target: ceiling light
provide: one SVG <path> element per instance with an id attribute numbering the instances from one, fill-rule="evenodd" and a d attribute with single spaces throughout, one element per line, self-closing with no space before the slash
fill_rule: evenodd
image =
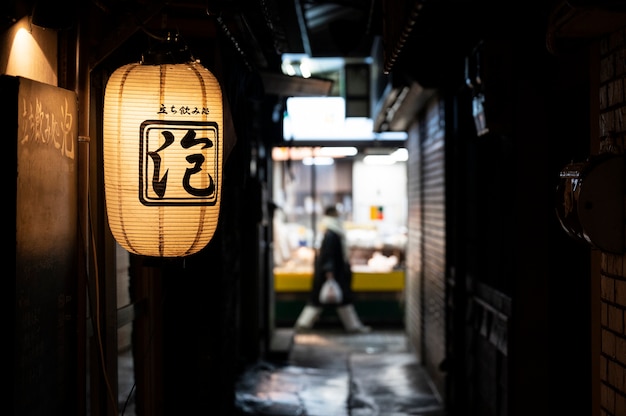
<path id="1" fill-rule="evenodd" d="M 317 156 L 340 157 L 355 156 L 358 152 L 357 147 L 321 147 L 316 153 Z"/>
<path id="2" fill-rule="evenodd" d="M 315 165 L 318 166 L 322 166 L 333 165 L 334 161 L 332 157 L 307 157 L 303 158 L 302 163 L 307 166 Z"/>

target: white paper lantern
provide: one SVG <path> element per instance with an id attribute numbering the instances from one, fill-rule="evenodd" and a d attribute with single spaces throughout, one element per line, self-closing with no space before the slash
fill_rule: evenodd
<path id="1" fill-rule="evenodd" d="M 106 86 L 104 104 L 103 147 L 105 193 L 109 226 L 117 242 L 129 252 L 154 257 L 181 257 L 195 253 L 207 245 L 213 236 L 218 221 L 222 180 L 223 136 L 223 112 L 222 91 L 216 77 L 198 62 L 158 64 L 132 63 L 117 69 L 110 77 Z"/>

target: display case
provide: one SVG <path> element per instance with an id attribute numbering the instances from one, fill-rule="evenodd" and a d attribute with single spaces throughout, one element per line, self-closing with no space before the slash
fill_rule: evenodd
<path id="1" fill-rule="evenodd" d="M 273 266 L 275 314 L 278 325 L 293 325 L 305 303 L 312 285 L 314 259 L 322 237 L 319 226 L 325 206 L 333 205 L 338 209 L 345 228 L 352 270 L 355 305 L 361 317 L 367 322 L 401 323 L 403 319 L 403 300 L 405 277 L 406 223 L 406 167 L 404 163 L 382 166 L 367 165 L 363 162 L 364 152 L 350 158 L 334 158 L 331 163 L 317 164 L 314 157 L 307 163 L 304 156 L 317 154 L 314 148 L 291 150 L 290 156 L 299 155 L 301 159 L 274 160 L 273 201 L 275 205 L 273 220 Z M 321 321 L 334 321 L 331 312 L 322 314 Z"/>
<path id="2" fill-rule="evenodd" d="M 405 257 L 406 235 L 402 230 L 399 235 L 391 236 L 385 241 L 374 227 L 347 223 L 346 232 L 350 255 L 350 261 L 353 274 L 352 288 L 354 292 L 354 304 L 362 320 L 369 324 L 392 326 L 401 326 L 404 319 Z M 312 232 L 299 225 L 285 228 L 292 230 L 291 245 L 285 248 L 287 257 L 274 267 L 275 315 L 277 324 L 292 326 L 307 301 L 312 285 L 316 247 L 307 247 L 305 243 Z M 332 310 L 325 310 L 320 317 L 321 324 L 337 324 L 337 318 Z"/>

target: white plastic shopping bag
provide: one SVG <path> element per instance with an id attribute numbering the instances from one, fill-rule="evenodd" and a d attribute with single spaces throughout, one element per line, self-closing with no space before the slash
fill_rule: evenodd
<path id="1" fill-rule="evenodd" d="M 325 281 L 320 291 L 319 300 L 322 304 L 336 304 L 341 303 L 343 294 L 341 289 L 339 285 L 335 279 L 330 278 Z"/>

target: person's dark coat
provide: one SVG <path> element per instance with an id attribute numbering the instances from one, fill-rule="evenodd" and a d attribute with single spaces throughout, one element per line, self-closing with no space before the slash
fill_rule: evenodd
<path id="1" fill-rule="evenodd" d="M 315 260 L 313 280 L 313 285 L 311 293 L 310 303 L 316 306 L 323 306 L 319 301 L 319 296 L 322 286 L 326 279 L 326 272 L 331 271 L 342 290 L 343 294 L 342 302 L 336 306 L 348 305 L 352 303 L 352 273 L 349 262 L 344 256 L 344 251 L 340 235 L 330 229 L 326 229 L 324 233 L 323 239 Z"/>

